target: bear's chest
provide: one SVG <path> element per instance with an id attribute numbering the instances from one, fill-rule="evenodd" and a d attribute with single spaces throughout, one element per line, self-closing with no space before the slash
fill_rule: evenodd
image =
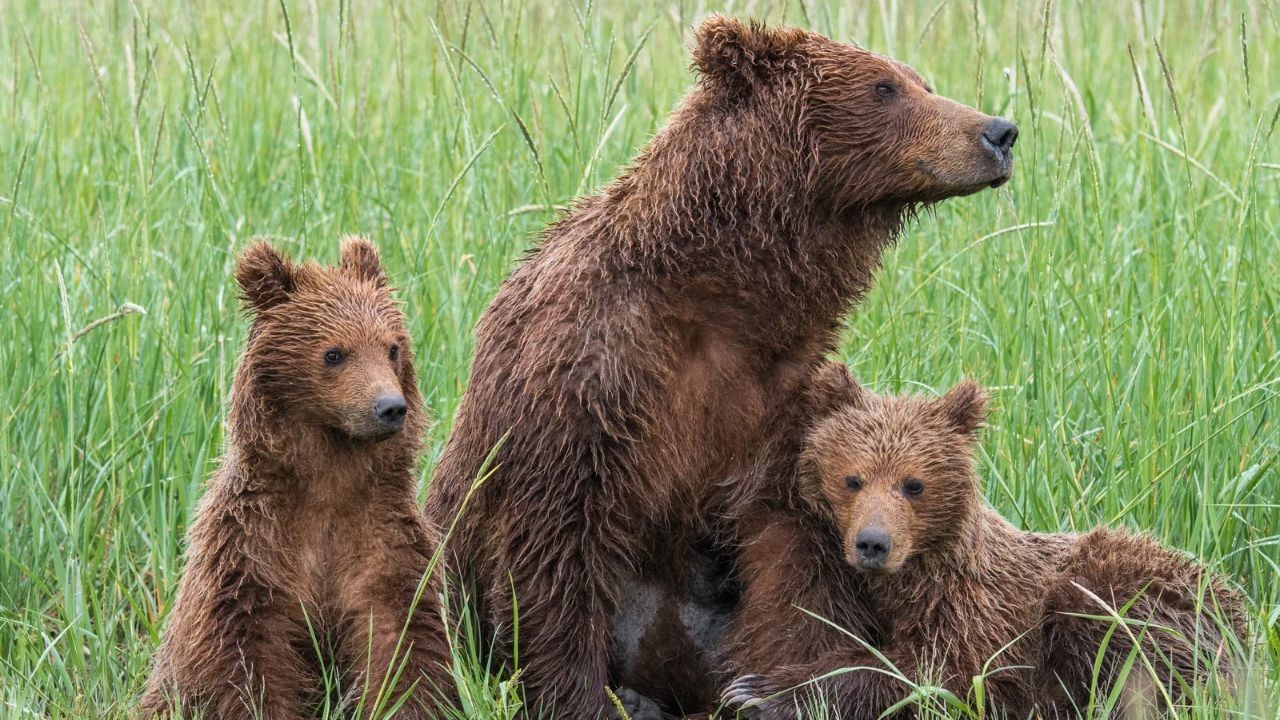
<path id="1" fill-rule="evenodd" d="M 741 474 L 763 448 L 776 418 L 796 392 L 796 381 L 804 375 L 799 363 L 773 361 L 763 358 L 752 347 L 725 334 L 706 329 L 674 361 L 665 416 L 668 426 L 661 435 L 670 456 L 685 459 L 689 491 L 703 500 L 728 477 Z"/>
<path id="2" fill-rule="evenodd" d="M 706 458 L 720 454 L 733 454 L 747 444 L 747 439 L 760 427 L 765 411 L 765 389 L 739 346 L 728 339 L 709 333 L 698 342 L 682 351 L 673 364 L 669 419 L 672 425 L 670 437 L 674 440 L 695 443 L 701 447 L 688 449 Z"/>
<path id="3" fill-rule="evenodd" d="M 376 537 L 381 524 L 367 512 L 370 503 L 349 501 L 335 504 L 327 501 L 304 504 L 297 507 L 290 524 L 291 541 L 295 550 L 294 576 L 299 596 L 307 600 L 307 604 L 323 611 L 343 594 L 344 578 L 350 578 L 364 569 L 364 560 L 371 555 L 369 545 Z"/>

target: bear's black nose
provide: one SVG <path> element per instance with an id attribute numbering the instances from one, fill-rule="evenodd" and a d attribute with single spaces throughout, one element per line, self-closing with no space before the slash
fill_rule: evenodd
<path id="1" fill-rule="evenodd" d="M 1018 136 L 1018 128 L 1013 123 L 1001 118 L 994 118 L 984 127 L 979 140 L 1001 160 L 1007 160 Z"/>
<path id="2" fill-rule="evenodd" d="M 879 528 L 865 528 L 859 531 L 855 539 L 855 547 L 860 564 L 871 569 L 878 569 L 884 565 L 892 546 L 891 539 L 885 531 Z"/>
<path id="3" fill-rule="evenodd" d="M 402 395 L 383 395 L 376 400 L 374 406 L 374 414 L 377 422 L 387 429 L 398 429 L 403 425 L 407 411 L 407 405 Z"/>

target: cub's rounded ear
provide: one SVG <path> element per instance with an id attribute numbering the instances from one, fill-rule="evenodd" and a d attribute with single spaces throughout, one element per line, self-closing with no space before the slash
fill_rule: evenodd
<path id="1" fill-rule="evenodd" d="M 797 496 L 810 510 L 815 511 L 821 516 L 831 518 L 831 508 L 823 491 L 823 478 L 824 464 L 832 448 L 841 448 L 847 430 L 839 418 L 826 418 L 809 427 L 805 433 L 794 468 Z"/>
<path id="2" fill-rule="evenodd" d="M 860 407 L 865 399 L 866 392 L 852 376 L 847 367 L 843 363 L 829 360 L 822 362 L 811 374 L 805 393 L 805 400 L 810 417 L 820 417 L 828 415 L 842 407 Z"/>
<path id="3" fill-rule="evenodd" d="M 699 26 L 695 33 L 695 41 L 692 56 L 694 66 L 704 77 L 721 85 L 733 96 L 749 94 L 754 85 L 768 81 L 772 75 L 787 66 L 791 51 L 805 36 L 804 31 L 792 28 L 782 29 L 771 29 L 755 21 L 743 22 L 737 19 L 719 15 L 709 15 Z"/>
<path id="4" fill-rule="evenodd" d="M 235 271 L 235 277 L 241 289 L 241 297 L 246 309 L 262 311 L 285 302 L 296 289 L 295 268 L 266 241 L 256 241 L 240 254 Z"/>
<path id="5" fill-rule="evenodd" d="M 977 382 L 971 379 L 964 379 L 936 401 L 936 406 L 945 421 L 959 433 L 972 437 L 976 436 L 985 423 L 988 414 L 986 393 Z"/>
<path id="6" fill-rule="evenodd" d="M 372 282 L 381 287 L 386 285 L 386 278 L 382 268 L 378 251 L 374 245 L 366 239 L 356 236 L 346 236 L 342 241 L 340 256 L 340 267 L 358 278 Z"/>

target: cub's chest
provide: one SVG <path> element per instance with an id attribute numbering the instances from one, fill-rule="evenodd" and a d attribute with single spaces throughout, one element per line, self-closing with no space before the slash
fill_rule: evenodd
<path id="1" fill-rule="evenodd" d="M 371 519 L 357 507 L 347 507 L 341 511 L 322 505 L 300 506 L 294 516 L 291 531 L 295 562 L 295 574 L 300 597 L 309 598 L 316 606 L 323 606 L 338 588 L 338 581 L 361 568 L 360 558 L 368 555 L 367 547 Z"/>

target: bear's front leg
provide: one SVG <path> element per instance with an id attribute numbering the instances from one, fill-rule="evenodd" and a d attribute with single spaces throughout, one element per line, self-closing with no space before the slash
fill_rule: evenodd
<path id="1" fill-rule="evenodd" d="M 157 668 L 140 703 L 140 717 L 168 716 L 170 710 L 201 711 L 207 720 L 254 720 L 261 718 L 288 720 L 304 717 L 305 699 L 315 688 L 315 678 L 296 646 L 305 638 L 298 611 L 279 593 L 255 581 L 252 573 L 230 572 L 217 584 L 192 583 L 191 587 L 218 587 L 218 591 L 197 596 L 187 591 L 180 597 L 157 662 Z"/>
<path id="2" fill-rule="evenodd" d="M 739 576 L 744 588 L 726 641 L 727 675 L 734 676 L 765 673 L 775 667 L 807 665 L 851 646 L 848 632 L 878 645 L 883 633 L 869 607 L 860 578 L 850 573 L 838 553 L 839 537 L 831 538 L 825 522 L 798 509 L 766 507 L 743 520 L 742 541 L 738 555 Z"/>
<path id="3" fill-rule="evenodd" d="M 349 589 L 348 607 L 351 621 L 343 637 L 346 657 L 352 658 L 355 683 L 351 690 L 363 697 L 362 718 L 381 717 L 386 710 L 404 701 L 393 716 L 402 720 L 415 720 L 438 717 L 442 706 L 457 702 L 456 685 L 450 669 L 451 656 L 439 602 L 442 569 L 437 566 L 425 581 L 433 545 L 424 538 L 418 542 L 391 552 Z"/>
<path id="4" fill-rule="evenodd" d="M 507 544 L 513 560 L 501 564 L 511 570 L 504 583 L 487 588 L 486 598 L 495 618 L 507 628 L 518 622 L 518 636 L 512 632 L 529 716 L 588 720 L 611 717 L 615 710 L 605 691 L 608 681 L 608 650 L 610 646 L 614 569 L 625 564 L 625 558 L 606 555 L 607 546 L 598 539 L 581 534 L 551 542 L 527 545 L 513 537 Z M 518 606 L 512 608 L 513 595 Z"/>

